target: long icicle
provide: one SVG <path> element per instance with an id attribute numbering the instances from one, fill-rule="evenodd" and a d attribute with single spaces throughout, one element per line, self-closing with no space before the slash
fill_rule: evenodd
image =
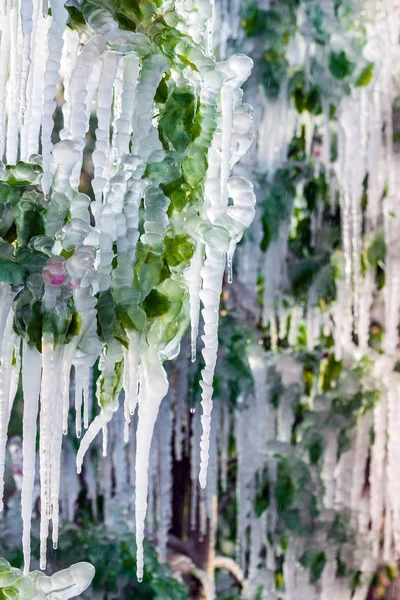
<path id="1" fill-rule="evenodd" d="M 36 443 L 37 423 L 41 378 L 41 355 L 36 349 L 32 349 L 27 342 L 24 342 L 22 360 L 22 383 L 24 394 L 23 431 L 22 452 L 23 450 L 23 476 L 21 497 L 23 528 L 23 534 L 24 574 L 28 574 L 30 567 L 31 546 L 30 535 L 31 531 L 32 503 L 35 476 L 36 454 Z"/>
<path id="2" fill-rule="evenodd" d="M 136 489 L 135 510 L 137 557 L 137 576 L 139 582 L 143 580 L 143 552 L 144 526 L 147 509 L 148 475 L 149 458 L 153 431 L 162 399 L 166 396 L 168 389 L 168 380 L 157 350 L 149 346 L 142 356 L 139 400 L 138 425 L 136 439 Z"/>

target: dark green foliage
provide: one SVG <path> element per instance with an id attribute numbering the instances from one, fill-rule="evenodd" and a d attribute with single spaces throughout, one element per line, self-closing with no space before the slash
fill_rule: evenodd
<path id="1" fill-rule="evenodd" d="M 190 142 L 194 140 L 197 136 L 199 132 L 194 126 L 195 106 L 195 98 L 192 90 L 188 88 L 184 89 L 178 88 L 172 91 L 169 95 L 165 105 L 165 110 L 161 115 L 158 128 L 160 138 L 165 149 L 173 149 L 180 153 L 184 153 Z"/>
<path id="2" fill-rule="evenodd" d="M 297 490 L 293 478 L 292 480 L 291 471 L 287 459 L 281 458 L 278 463 L 277 480 L 275 487 L 275 497 L 277 504 L 278 511 L 283 512 L 291 506 L 295 500 L 297 495 Z"/>
<path id="3" fill-rule="evenodd" d="M 314 115 L 319 115 L 322 111 L 321 94 L 319 88 L 315 85 L 306 80 L 306 76 L 303 70 L 299 70 L 293 74 L 290 80 L 289 79 L 288 90 L 289 94 L 292 98 L 297 111 L 297 112 L 302 113 L 303 111 L 307 111 Z"/>
<path id="4" fill-rule="evenodd" d="M 315 434 L 308 448 L 309 458 L 311 465 L 315 465 L 319 462 L 323 455 L 324 447 L 324 441 L 322 436 L 318 434 Z"/>
<path id="5" fill-rule="evenodd" d="M 134 535 L 128 532 L 122 533 L 113 532 L 102 526 L 90 526 L 83 529 L 70 525 L 65 527 L 60 537 L 58 552 L 55 556 L 57 563 L 57 568 L 62 568 L 65 564 L 70 565 L 72 555 L 75 562 L 83 560 L 91 562 L 95 566 L 96 571 L 91 590 L 84 597 L 91 598 L 90 594 L 97 591 L 105 592 L 111 600 L 187 600 L 188 594 L 186 587 L 175 579 L 171 578 L 168 566 L 159 564 L 155 552 L 148 543 L 145 543 L 145 568 L 143 582 L 138 584 L 136 577 L 136 548 L 134 540 Z"/>
<path id="6" fill-rule="evenodd" d="M 291 213 L 296 190 L 296 184 L 299 179 L 300 175 L 299 171 L 294 167 L 289 167 L 278 169 L 275 173 L 271 184 L 268 184 L 268 193 L 262 205 L 263 209 L 262 224 L 264 234 L 261 243 L 261 250 L 266 251 L 270 243 L 278 238 L 280 225 Z"/>
<path id="7" fill-rule="evenodd" d="M 354 71 L 355 67 L 355 63 L 351 62 L 344 51 L 338 52 L 340 53 L 331 52 L 329 59 L 329 69 L 332 75 L 337 79 L 343 79 L 350 76 Z"/>
<path id="8" fill-rule="evenodd" d="M 147 318 L 150 319 L 156 318 L 163 315 L 167 313 L 169 309 L 169 301 L 167 297 L 156 290 L 154 288 L 145 299 L 143 302 L 143 307 L 146 313 Z"/>
<path id="9" fill-rule="evenodd" d="M 316 583 L 321 576 L 326 564 L 326 555 L 324 551 L 314 552 L 310 551 L 306 551 L 300 561 L 304 567 L 309 569 L 310 573 L 310 583 Z"/>
<path id="10" fill-rule="evenodd" d="M 296 16 L 297 0 L 283 0 L 268 10 L 261 9 L 255 4 L 251 4 L 244 7 L 242 13 L 242 27 L 249 38 L 260 37 L 263 41 L 263 48 L 259 57 L 256 61 L 258 70 L 258 77 L 263 86 L 266 96 L 275 99 L 279 94 L 281 82 L 286 76 L 289 64 L 286 57 L 287 44 L 296 31 Z"/>
<path id="11" fill-rule="evenodd" d="M 374 238 L 369 246 L 367 250 L 367 258 L 369 263 L 372 267 L 376 269 L 380 264 L 385 264 L 386 254 L 386 244 L 384 234 L 381 230 L 375 233 Z"/>
<path id="12" fill-rule="evenodd" d="M 269 506 L 270 486 L 269 476 L 267 466 L 262 471 L 256 473 L 256 491 L 254 501 L 254 511 L 257 516 L 261 516 Z"/>
<path id="13" fill-rule="evenodd" d="M 194 249 L 193 243 L 188 235 L 177 235 L 175 236 L 167 236 L 164 241 L 166 250 L 165 253 L 165 258 L 170 268 L 171 267 L 176 267 L 182 263 L 190 260 L 193 255 Z"/>
<path id="14" fill-rule="evenodd" d="M 322 389 L 323 393 L 328 392 L 334 386 L 341 373 L 342 369 L 342 361 L 336 361 L 333 352 L 328 357 L 324 363 L 321 370 L 322 378 Z"/>
<path id="15" fill-rule="evenodd" d="M 307 295 L 308 290 L 317 273 L 320 271 L 323 262 L 325 262 L 324 257 L 310 257 L 297 261 L 295 265 L 290 265 L 289 270 L 289 276 L 291 283 L 292 292 L 295 298 L 300 299 L 304 299 Z"/>
<path id="16" fill-rule="evenodd" d="M 254 382 L 248 359 L 247 348 L 250 333 L 245 326 L 237 321 L 232 315 L 222 316 L 218 333 L 220 346 L 220 351 L 218 357 L 216 374 L 221 383 L 220 391 L 215 393 L 216 398 L 221 395 L 235 405 L 239 395 L 246 396 L 253 388 Z"/>

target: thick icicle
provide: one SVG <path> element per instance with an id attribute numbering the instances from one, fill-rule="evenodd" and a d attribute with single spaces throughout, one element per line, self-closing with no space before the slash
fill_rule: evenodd
<path id="1" fill-rule="evenodd" d="M 64 4 L 63 0 L 50 0 L 52 18 L 48 36 L 48 56 L 44 76 L 43 103 L 42 126 L 41 135 L 43 162 L 43 168 L 42 185 L 44 193 L 47 194 L 51 186 L 52 178 L 50 171 L 52 146 L 51 137 L 54 125 L 53 118 L 53 113 L 56 107 L 56 103 L 54 100 L 60 75 L 59 74 L 60 64 L 63 46 L 63 35 L 67 20 L 68 14 Z"/>
<path id="2" fill-rule="evenodd" d="M 196 359 L 196 347 L 199 328 L 200 304 L 201 271 L 204 261 L 204 244 L 198 241 L 196 247 L 187 275 L 187 279 L 189 288 L 190 302 L 191 341 L 191 359 L 193 363 Z"/>
<path id="3" fill-rule="evenodd" d="M 202 371 L 202 379 L 200 384 L 202 388 L 202 415 L 201 420 L 203 431 L 201 438 L 201 462 L 199 478 L 201 487 L 205 488 L 207 480 L 211 419 L 213 386 L 213 379 L 217 357 L 218 343 L 218 329 L 220 296 L 222 288 L 222 282 L 225 265 L 225 253 L 206 245 L 206 259 L 202 271 L 203 284 L 200 296 L 204 306 L 202 313 L 204 321 L 204 334 L 202 338 L 204 345 L 202 352 L 206 366 Z"/>
<path id="4" fill-rule="evenodd" d="M 38 153 L 39 145 L 39 135 L 41 124 L 43 96 L 43 84 L 47 53 L 48 30 L 51 22 L 51 20 L 43 16 L 40 5 L 38 1 L 34 7 L 34 27 L 31 44 L 33 54 L 32 61 L 32 66 L 29 77 L 28 103 L 25 121 L 25 125 L 22 131 L 21 142 L 21 157 L 27 161 L 30 156 Z"/>
<path id="5" fill-rule="evenodd" d="M 202 388 L 202 422 L 203 432 L 201 440 L 201 462 L 199 478 L 201 487 L 206 487 L 212 403 L 213 381 L 216 362 L 218 345 L 219 304 L 227 253 L 232 258 L 233 253 L 245 230 L 251 223 L 254 217 L 255 198 L 252 185 L 241 177 L 229 177 L 230 170 L 236 161 L 248 148 L 248 141 L 253 139 L 250 133 L 252 118 L 245 119 L 242 135 L 235 139 L 236 149 L 232 152 L 231 143 L 235 109 L 240 107 L 241 97 L 238 93 L 238 88 L 249 77 L 252 65 L 251 59 L 242 55 L 235 55 L 225 62 L 218 64 L 218 71 L 222 74 L 223 82 L 221 97 L 221 106 L 220 133 L 216 132 L 209 154 L 209 166 L 206 185 L 206 213 L 211 225 L 210 230 L 203 233 L 206 252 L 206 259 L 201 271 L 202 283 L 200 298 L 203 303 L 204 334 L 202 338 L 204 345 L 202 352 L 205 363 L 200 384 Z M 221 143 L 221 152 L 217 152 L 217 143 Z M 231 198 L 233 205 L 228 205 Z"/>
<path id="6" fill-rule="evenodd" d="M 13 351 L 16 337 L 12 330 L 13 315 L 10 311 L 4 333 L 4 339 L 1 350 L 0 357 L 0 511 L 3 511 L 4 476 L 5 458 L 7 437 L 7 433 L 10 415 L 10 394 L 12 365 Z"/>
<path id="7" fill-rule="evenodd" d="M 60 459 L 60 443 L 62 435 L 62 424 L 59 418 L 53 419 L 57 415 L 56 410 L 61 407 L 57 401 L 60 397 L 59 389 L 62 355 L 61 349 L 55 346 L 52 333 L 43 334 L 42 343 L 42 376 L 40 400 L 40 443 L 39 447 L 40 459 L 41 505 L 40 544 L 40 565 L 43 570 L 46 566 L 46 554 L 49 523 L 58 491 L 56 487 L 57 475 L 57 463 Z M 59 413 L 62 419 L 62 413 L 60 409 Z M 60 431 L 56 431 L 59 425 Z"/>
<path id="8" fill-rule="evenodd" d="M 8 164 L 16 164 L 17 160 L 18 146 L 18 127 L 19 105 L 18 84 L 20 75 L 19 48 L 18 32 L 19 32 L 18 4 L 10 5 L 9 11 L 10 17 L 10 55 L 7 104 L 8 102 L 7 136 L 6 141 L 6 159 Z"/>
<path id="9" fill-rule="evenodd" d="M 41 357 L 38 351 L 30 348 L 26 341 L 23 348 L 22 365 L 22 383 L 24 394 L 23 435 L 23 478 L 21 498 L 23 526 L 23 537 L 24 571 L 26 575 L 29 571 L 30 565 L 31 543 L 30 539 L 32 510 L 33 490 L 34 486 L 36 462 L 36 442 L 37 420 L 41 379 Z"/>
<path id="10" fill-rule="evenodd" d="M 147 508 L 148 476 L 148 465 L 152 436 L 160 405 L 168 390 L 168 381 L 157 350 L 149 346 L 142 355 L 139 400 L 138 425 L 136 439 L 136 491 L 135 510 L 137 554 L 137 577 L 140 582 L 143 577 L 143 551 L 144 525 Z"/>
<path id="11" fill-rule="evenodd" d="M 0 54 L 1 58 L 0 65 L 0 102 L 3 108 L 6 104 L 7 76 L 9 67 L 11 38 L 10 31 L 10 13 L 5 2 L 4 1 L 0 7 L 0 14 L 2 26 L 0 41 Z M 2 110 L 0 113 L 0 159 L 2 159 L 5 151 L 6 139 L 6 111 Z"/>
<path id="12" fill-rule="evenodd" d="M 118 54 L 110 53 L 106 53 L 103 59 L 102 69 L 99 82 L 97 101 L 97 108 L 98 126 L 96 130 L 96 143 L 92 158 L 94 166 L 94 178 L 92 182 L 92 187 L 95 195 L 96 205 L 100 206 L 102 202 L 102 196 L 107 184 L 109 176 L 108 167 L 110 147 L 109 142 L 109 134 L 111 122 L 112 91 L 117 71 L 119 58 Z"/>
<path id="13" fill-rule="evenodd" d="M 158 457 L 158 476 L 159 480 L 158 489 L 159 506 L 158 525 L 158 549 L 159 559 L 162 563 L 166 561 L 167 538 L 171 523 L 172 480 L 172 447 L 173 418 L 171 406 L 171 391 L 163 401 L 161 405 L 157 423 Z"/>

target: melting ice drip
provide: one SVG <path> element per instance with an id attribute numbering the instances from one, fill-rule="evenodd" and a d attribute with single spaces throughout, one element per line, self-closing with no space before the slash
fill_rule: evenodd
<path id="1" fill-rule="evenodd" d="M 243 104 L 240 87 L 250 74 L 252 61 L 241 54 L 216 64 L 211 52 L 212 2 L 199 2 L 195 10 L 182 1 L 174 12 L 168 1 L 149 6 L 141 24 L 141 34 L 120 29 L 112 14 L 99 3 L 76 3 L 89 27 L 74 26 L 62 1 L 6 0 L 0 7 L 0 98 L 7 109 L 0 114 L 0 156 L 6 157 L 7 169 L 1 166 L 0 174 L 5 210 L 2 225 L 15 221 L 17 236 L 13 246 L 2 239 L 2 256 L 12 264 L 1 285 L 0 344 L 0 482 L 3 478 L 7 429 L 21 366 L 24 396 L 22 513 L 25 573 L 29 573 L 31 516 L 37 416 L 40 424 L 41 538 L 41 569 L 46 567 L 46 546 L 51 522 L 54 548 L 58 541 L 61 436 L 68 431 L 70 374 L 73 367 L 75 378 L 76 435 L 81 437 L 82 413 L 85 432 L 76 458 L 79 473 L 86 453 L 98 433 L 103 432 L 104 450 L 107 454 L 107 427 L 117 409 L 120 389 L 125 388 L 125 435 L 136 407 L 138 411 L 136 442 L 136 498 L 137 574 L 142 579 L 144 522 L 147 509 L 149 459 L 152 435 L 160 405 L 169 388 L 163 362 L 176 356 L 190 313 L 193 355 L 199 326 L 200 299 L 203 303 L 205 368 L 202 373 L 202 426 L 200 482 L 206 484 L 212 402 L 212 383 L 216 360 L 219 301 L 226 258 L 231 279 L 233 252 L 253 217 L 255 200 L 251 184 L 242 177 L 231 177 L 231 169 L 249 147 L 253 138 L 251 108 Z M 168 128 L 173 94 L 188 93 L 195 99 L 192 118 L 198 132 L 186 132 L 183 145 Z M 78 189 L 92 111 L 98 116 L 93 160 L 93 201 Z M 90 372 L 98 357 L 101 374 L 98 383 L 99 415 L 89 424 Z M 193 257 L 167 263 L 166 242 L 180 238 L 194 250 Z M 63 84 L 62 128 L 59 141 L 53 145 L 54 114 Z M 172 50 L 164 53 L 163 38 L 169 17 L 174 21 Z M 28 224 L 40 219 L 40 233 L 33 236 Z M 39 318 L 43 324 L 38 338 L 33 331 Z M 145 307 L 150 298 L 155 302 L 155 314 Z M 186 200 L 176 209 L 175 195 Z M 183 180 L 171 193 L 167 186 Z M 160 275 L 163 259 L 168 272 Z M 159 100 L 163 88 L 168 97 Z M 164 298 L 168 308 L 159 308 Z M 164 131 L 161 143 L 158 128 Z"/>

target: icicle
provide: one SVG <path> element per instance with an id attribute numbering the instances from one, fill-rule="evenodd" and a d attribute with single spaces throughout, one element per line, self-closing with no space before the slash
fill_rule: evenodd
<path id="1" fill-rule="evenodd" d="M 51 484 L 51 502 L 52 536 L 53 548 L 56 549 L 58 545 L 59 525 L 59 500 L 60 486 L 61 464 L 62 441 L 63 435 L 62 427 L 63 411 L 60 382 L 61 373 L 64 351 L 64 347 L 61 350 L 55 349 L 56 358 L 55 389 L 52 404 L 53 415 L 51 426 L 52 444 L 50 462 Z"/>
<path id="2" fill-rule="evenodd" d="M 200 411 L 193 409 L 191 423 L 191 441 L 190 448 L 191 452 L 190 459 L 191 493 L 191 502 L 190 521 L 191 529 L 194 530 L 197 524 L 197 513 L 199 501 L 199 488 L 198 475 L 200 463 L 200 454 L 199 447 L 200 449 L 201 428 Z"/>
<path id="3" fill-rule="evenodd" d="M 5 457 L 8 427 L 10 415 L 10 393 L 12 368 L 13 350 L 15 343 L 16 337 L 12 330 L 13 318 L 12 311 L 8 316 L 4 334 L 4 339 L 0 355 L 0 511 L 4 510 L 3 509 L 4 477 Z"/>
<path id="4" fill-rule="evenodd" d="M 11 13 L 7 8 L 6 4 L 3 2 L 1 6 L 0 5 L 2 28 L 0 42 L 0 54 L 1 58 L 0 65 L 0 105 L 5 108 L 6 105 L 7 77 L 8 73 L 10 57 L 11 31 Z M 6 118 L 6 110 L 0 110 L 0 160 L 2 160 L 5 150 L 6 136 L 5 138 Z"/>
<path id="5" fill-rule="evenodd" d="M 217 440 L 218 424 L 220 416 L 220 405 L 218 404 L 214 409 L 212 415 L 210 442 L 210 455 L 208 471 L 208 482 L 206 492 L 206 510 L 209 526 L 210 544 L 210 548 L 214 548 L 215 544 L 215 538 L 217 522 L 217 515 L 216 508 L 218 488 L 218 451 Z"/>
<path id="6" fill-rule="evenodd" d="M 8 411 L 8 418 L 10 421 L 13 406 L 18 387 L 20 375 L 21 364 L 20 347 L 20 343 L 21 343 L 19 338 L 15 338 L 15 344 L 12 355 L 12 360 L 10 386 L 9 404 Z"/>
<path id="7" fill-rule="evenodd" d="M 140 582 L 143 577 L 143 552 L 144 524 L 147 507 L 148 475 L 148 464 L 152 435 L 160 404 L 168 390 L 168 381 L 158 353 L 154 348 L 148 347 L 142 356 L 139 402 L 138 425 L 136 440 L 136 492 L 135 509 L 137 556 L 137 577 Z"/>
<path id="8" fill-rule="evenodd" d="M 172 459 L 171 452 L 173 424 L 173 417 L 171 407 L 171 391 L 161 404 L 159 416 L 157 422 L 158 456 L 159 465 L 158 472 L 159 481 L 158 492 L 159 503 L 158 544 L 158 551 L 160 563 L 166 561 L 167 538 L 171 523 L 172 484 Z"/>
<path id="9" fill-rule="evenodd" d="M 209 453 L 209 444 L 212 406 L 213 380 L 217 356 L 218 342 L 218 329 L 220 296 L 222 288 L 222 280 L 225 267 L 225 254 L 217 249 L 206 245 L 206 259 L 202 270 L 203 288 L 199 294 L 204 306 L 202 313 L 204 321 L 204 334 L 202 338 L 204 345 L 202 352 L 206 366 L 202 371 L 202 379 L 200 383 L 202 390 L 202 415 L 201 419 L 203 431 L 201 439 L 201 461 L 199 479 L 201 487 L 205 489 L 207 478 L 207 472 Z"/>
<path id="10" fill-rule="evenodd" d="M 68 16 L 63 0 L 50 0 L 50 4 L 52 13 L 52 18 L 48 40 L 49 48 L 44 77 L 42 128 L 41 135 L 43 162 L 42 186 L 45 196 L 49 191 L 52 179 L 50 171 L 51 158 L 50 155 L 52 148 L 51 135 L 54 127 L 53 114 L 57 104 L 54 100 L 60 75 L 59 74 L 60 64 L 63 46 L 63 35 Z"/>
<path id="11" fill-rule="evenodd" d="M 129 347 L 125 355 L 127 362 L 125 369 L 128 377 L 128 387 L 125 391 L 126 393 L 128 406 L 130 415 L 133 415 L 136 409 L 138 398 L 138 374 L 140 353 L 140 335 L 132 330 L 129 334 Z"/>
<path id="12" fill-rule="evenodd" d="M 58 437 L 55 431 L 57 424 L 53 422 L 53 418 L 54 414 L 53 409 L 58 396 L 57 389 L 57 383 L 60 379 L 61 355 L 60 349 L 55 348 L 52 334 L 47 333 L 43 335 L 42 342 L 42 376 L 40 400 L 40 443 L 39 447 L 40 457 L 41 506 L 40 541 L 40 565 L 41 569 L 46 569 L 46 553 L 49 522 L 52 512 L 52 484 L 51 479 L 52 453 L 55 449 L 53 442 L 54 436 Z"/>
<path id="13" fill-rule="evenodd" d="M 40 9 L 40 2 L 38 2 L 34 8 L 34 29 L 31 44 L 33 56 L 32 57 L 32 67 L 30 71 L 28 86 L 28 103 L 25 121 L 25 125 L 22 132 L 21 143 L 21 156 L 26 160 L 32 155 L 38 153 L 39 143 L 39 135 L 41 124 L 43 96 L 43 83 L 47 54 L 47 49 L 48 31 L 51 20 L 48 18 L 44 18 Z"/>
<path id="14" fill-rule="evenodd" d="M 220 446 L 220 462 L 221 460 L 220 473 L 221 487 L 223 492 L 227 492 L 227 480 L 228 464 L 229 452 L 230 430 L 231 425 L 230 418 L 229 407 L 227 403 L 223 403 L 222 408 L 221 414 L 222 420 L 221 430 L 222 432 Z"/>
<path id="15" fill-rule="evenodd" d="M 109 176 L 111 176 L 119 168 L 120 162 L 117 144 L 117 138 L 118 132 L 117 127 L 117 123 L 121 115 L 122 109 L 123 82 L 124 64 L 123 55 L 119 59 L 114 84 L 112 106 L 112 123 L 111 127 L 112 131 L 111 150 L 109 154 L 109 160 L 107 165 Z"/>
<path id="16" fill-rule="evenodd" d="M 201 271 L 204 261 L 204 245 L 199 240 L 197 243 L 195 252 L 192 258 L 187 277 L 189 287 L 190 305 L 191 338 L 191 358 L 193 363 L 196 359 L 196 346 L 199 327 L 200 303 L 200 295 L 199 295 L 201 284 Z"/>
<path id="17" fill-rule="evenodd" d="M 32 0 L 22 0 L 20 12 L 21 18 L 21 26 L 23 41 L 21 67 L 20 92 L 20 112 L 19 119 L 23 127 L 25 120 L 25 116 L 27 105 L 27 98 L 28 78 L 31 65 L 31 38 L 33 30 L 33 4 Z"/>
<path id="18" fill-rule="evenodd" d="M 98 126 L 96 130 L 96 143 L 92 158 L 94 166 L 94 178 L 92 182 L 92 186 L 95 196 L 96 205 L 100 206 L 102 202 L 102 196 L 107 184 L 109 174 L 108 172 L 109 140 L 111 121 L 111 113 L 113 86 L 117 71 L 119 58 L 119 54 L 110 53 L 106 53 L 103 59 L 102 69 L 99 82 L 97 102 L 97 108 Z"/>
<path id="19" fill-rule="evenodd" d="M 139 60 L 135 54 L 129 54 L 123 57 L 123 63 L 124 67 L 123 76 L 123 89 L 121 101 L 121 112 L 117 121 L 117 140 L 116 140 L 119 158 L 128 152 L 129 143 L 132 131 L 132 117 L 134 108 L 134 104 L 136 85 L 139 69 Z"/>
<path id="20" fill-rule="evenodd" d="M 108 453 L 108 428 L 107 424 L 106 424 L 102 426 L 102 454 L 103 458 L 107 457 Z"/>
<path id="21" fill-rule="evenodd" d="M 129 406 L 127 393 L 124 391 L 127 389 L 126 378 L 126 374 L 128 371 L 124 364 L 124 377 L 125 379 L 123 393 L 124 419 L 124 442 L 126 445 L 129 441 L 130 426 L 131 416 L 129 410 Z"/>
<path id="22" fill-rule="evenodd" d="M 19 100 L 18 93 L 19 69 L 20 63 L 18 59 L 19 50 L 18 35 L 19 28 L 18 27 L 19 22 L 18 15 L 18 7 L 16 3 L 15 5 L 10 7 L 10 58 L 7 101 L 8 107 L 7 133 L 6 148 L 6 159 L 8 164 L 16 164 L 17 160 L 18 146 L 18 128 Z"/>
<path id="23" fill-rule="evenodd" d="M 128 448 L 129 476 L 129 485 L 132 492 L 131 501 L 131 506 L 135 506 L 135 501 L 136 491 L 135 487 L 136 475 L 135 465 L 136 461 L 136 442 L 137 420 L 137 412 L 132 417 L 130 426 L 131 434 L 131 440 Z"/>
<path id="24" fill-rule="evenodd" d="M 235 251 L 236 247 L 236 244 L 232 244 L 232 242 L 231 241 L 227 254 L 227 267 L 228 275 L 227 280 L 230 285 L 233 281 L 233 255 Z"/>
<path id="25" fill-rule="evenodd" d="M 155 436 L 153 436 L 149 457 L 148 476 L 148 502 L 146 518 L 146 530 L 150 538 L 155 537 L 155 530 L 159 524 L 155 520 L 158 507 L 159 499 L 157 496 L 158 492 L 156 478 L 156 466 L 158 462 L 158 454 L 157 441 Z"/>
<path id="26" fill-rule="evenodd" d="M 71 137 L 79 143 L 82 155 L 85 144 L 85 136 L 87 128 L 88 110 L 90 107 L 91 96 L 88 84 L 91 74 L 97 72 L 92 68 L 105 49 L 106 43 L 105 39 L 101 35 L 96 35 L 86 44 L 78 58 L 76 66 L 72 73 L 70 81 L 70 90 L 72 105 L 70 119 L 70 125 Z M 81 161 L 78 161 L 71 176 L 71 185 L 74 189 L 78 187 L 81 165 Z"/>
<path id="27" fill-rule="evenodd" d="M 84 374 L 82 371 L 82 369 L 75 366 L 75 423 L 76 435 L 78 439 L 81 437 L 82 419 L 82 408 L 83 392 Z"/>
<path id="28" fill-rule="evenodd" d="M 111 419 L 113 414 L 113 409 L 110 407 L 106 407 L 108 408 L 103 409 L 99 415 L 93 420 L 88 429 L 80 444 L 76 457 L 77 473 L 80 474 L 81 472 L 83 460 L 84 457 L 91 444 L 98 434 L 99 432 L 103 430 L 103 443 L 104 441 L 104 428 Z"/>
<path id="29" fill-rule="evenodd" d="M 112 459 L 114 471 L 115 483 L 115 494 L 121 504 L 122 501 L 122 496 L 126 489 L 128 477 L 127 461 L 125 449 L 125 441 L 121 435 L 121 431 L 125 422 L 124 413 L 124 407 L 122 403 L 119 410 L 118 410 L 114 419 L 111 423 L 113 430 L 113 442 Z"/>
<path id="30" fill-rule="evenodd" d="M 70 135 L 70 118 L 72 101 L 70 91 L 70 80 L 77 60 L 80 41 L 78 32 L 67 27 L 64 32 L 64 40 L 63 53 L 61 59 L 61 71 L 63 87 L 63 94 L 65 102 L 62 107 L 63 119 L 63 128 L 60 132 L 60 140 L 68 139 Z"/>
<path id="31" fill-rule="evenodd" d="M 63 434 L 67 436 L 68 430 L 68 419 L 70 403 L 70 382 L 71 360 L 67 359 L 72 357 L 66 357 L 67 352 L 65 352 L 64 361 L 62 367 L 61 384 L 62 406 L 63 415 L 62 424 Z"/>
<path id="32" fill-rule="evenodd" d="M 92 369 L 86 369 L 83 376 L 83 410 L 84 428 L 88 430 L 89 424 L 89 414 L 91 406 L 91 394 L 90 377 L 92 373 Z"/>

